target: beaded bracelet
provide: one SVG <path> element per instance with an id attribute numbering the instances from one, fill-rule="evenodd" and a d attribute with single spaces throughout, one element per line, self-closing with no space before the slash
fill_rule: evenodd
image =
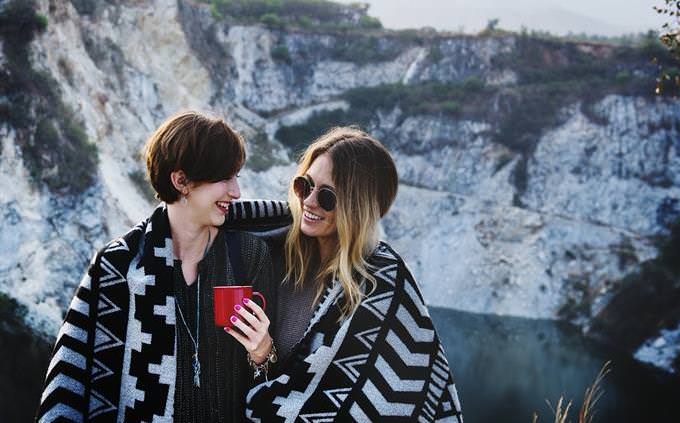
<path id="1" fill-rule="evenodd" d="M 265 376 L 265 380 L 269 381 L 268 380 L 268 372 L 270 364 L 276 363 L 278 358 L 276 348 L 272 339 L 271 347 L 270 351 L 263 362 L 259 364 L 255 363 L 252 358 L 250 354 L 247 355 L 247 361 L 250 366 L 254 371 L 253 377 L 255 378 L 259 377 L 263 372 Z"/>

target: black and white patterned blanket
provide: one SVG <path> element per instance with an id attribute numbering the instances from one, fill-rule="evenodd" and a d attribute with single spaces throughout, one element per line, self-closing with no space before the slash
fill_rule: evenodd
<path id="1" fill-rule="evenodd" d="M 378 285 L 349 319 L 339 322 L 338 302 L 343 300 L 339 285 L 330 286 L 317 308 L 306 334 L 283 363 L 278 366 L 280 373 L 276 378 L 255 387 L 249 394 L 248 418 L 258 421 L 383 421 L 390 418 L 406 420 L 462 422 L 459 402 L 447 361 L 416 283 L 403 261 L 387 244 L 381 243 L 370 259 Z M 122 237 L 110 243 L 97 254 L 77 291 L 58 336 L 48 370 L 37 418 L 40 422 L 65 421 L 172 422 L 176 371 L 175 350 L 175 309 L 172 284 L 156 282 L 172 279 L 173 254 L 166 208 L 160 205 L 151 216 Z M 226 225 L 231 228 L 252 230 L 262 235 L 278 231 L 290 221 L 286 203 L 268 201 L 234 203 Z"/>
<path id="2" fill-rule="evenodd" d="M 176 367 L 175 354 L 175 307 L 172 281 L 173 253 L 166 207 L 162 205 L 155 210 L 150 218 L 140 223 L 122 237 L 110 243 L 95 256 L 72 301 L 57 339 L 47 374 L 37 418 L 39 422 L 49 422 L 57 420 L 122 422 L 157 421 L 172 422 Z"/>
<path id="3" fill-rule="evenodd" d="M 76 292 L 57 337 L 36 418 L 40 422 L 66 421 L 83 422 L 173 422 L 176 371 L 175 304 L 172 280 L 173 264 L 173 249 L 166 205 L 160 204 L 149 218 L 141 222 L 122 237 L 111 242 L 96 254 Z M 232 204 L 224 229 L 240 229 L 243 220 L 250 222 L 247 227 L 264 232 L 271 227 L 279 227 L 289 221 L 289 211 L 285 202 L 254 200 Z"/>
<path id="4" fill-rule="evenodd" d="M 247 417 L 251 420 L 264 422 L 283 421 L 325 422 L 338 421 L 380 422 L 393 420 L 426 422 L 443 421 L 462 423 L 461 407 L 447 360 L 416 282 L 402 259 L 389 245 L 381 242 L 368 261 L 373 267 L 371 272 L 377 281 L 377 288 L 361 302 L 359 308 L 348 318 L 341 321 L 339 304 L 343 299 L 340 283 L 330 285 L 319 303 L 305 335 L 285 360 L 277 366 L 278 374 L 253 388 L 248 395 Z"/>

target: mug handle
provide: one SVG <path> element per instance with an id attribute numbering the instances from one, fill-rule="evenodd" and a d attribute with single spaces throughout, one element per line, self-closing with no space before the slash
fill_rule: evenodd
<path id="1" fill-rule="evenodd" d="M 262 308 L 264 312 L 265 309 L 266 311 L 266 300 L 264 296 L 260 293 L 255 291 L 251 294 L 254 296 L 256 296 L 260 298 L 263 304 Z"/>

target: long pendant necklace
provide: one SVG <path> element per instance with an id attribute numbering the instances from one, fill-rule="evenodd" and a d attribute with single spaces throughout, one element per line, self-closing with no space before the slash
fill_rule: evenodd
<path id="1" fill-rule="evenodd" d="M 193 359 L 194 386 L 200 388 L 200 372 L 201 374 L 199 355 L 200 325 L 200 287 L 201 277 L 199 272 L 197 279 L 197 300 L 196 323 L 196 337 L 194 338 L 184 317 L 181 308 L 177 302 L 175 302 L 182 321 L 192 342 L 194 350 Z M 209 228 L 208 239 L 201 261 L 207 253 L 211 238 L 211 233 Z"/>

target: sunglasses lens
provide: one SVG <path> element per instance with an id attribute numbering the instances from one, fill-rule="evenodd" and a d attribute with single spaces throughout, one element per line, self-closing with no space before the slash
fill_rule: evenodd
<path id="1" fill-rule="evenodd" d="M 311 186 L 309 182 L 304 176 L 299 176 L 294 179 L 293 187 L 295 194 L 301 199 L 306 199 L 311 192 Z"/>
<path id="2" fill-rule="evenodd" d="M 325 211 L 330 212 L 334 210 L 336 206 L 336 196 L 334 192 L 327 188 L 323 188 L 319 190 L 317 196 L 317 200 L 319 204 Z"/>

